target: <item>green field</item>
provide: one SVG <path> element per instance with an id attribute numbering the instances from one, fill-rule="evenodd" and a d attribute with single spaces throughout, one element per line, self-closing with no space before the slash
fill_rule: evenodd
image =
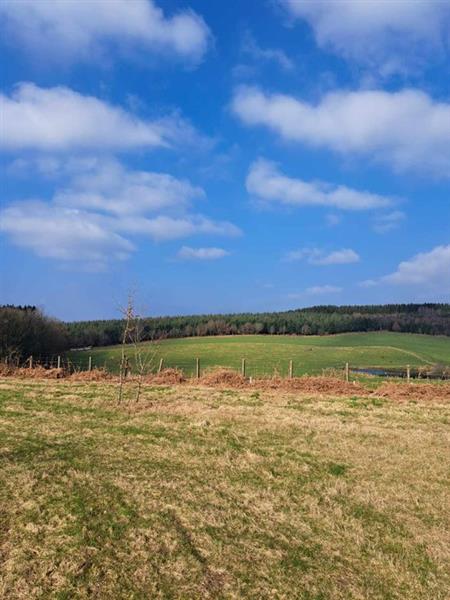
<path id="1" fill-rule="evenodd" d="M 264 336 L 260 335 L 189 338 L 164 340 L 153 345 L 142 345 L 148 348 L 154 347 L 155 354 L 154 367 L 163 357 L 165 367 L 179 367 L 191 375 L 194 370 L 196 357 L 200 359 L 202 369 L 221 366 L 240 369 L 242 358 L 246 358 L 246 373 L 253 376 L 270 375 L 276 370 L 281 374 L 286 374 L 290 359 L 294 365 L 294 374 L 320 374 L 325 368 L 341 369 L 347 361 L 354 367 L 404 368 L 408 364 L 415 367 L 439 364 L 450 365 L 450 338 L 445 337 L 385 332 L 374 333 L 352 333 L 328 336 Z M 70 352 L 70 359 L 78 366 L 86 367 L 89 356 L 92 356 L 93 365 L 116 371 L 120 360 L 121 346 L 96 348 L 86 351 Z M 131 347 L 128 352 L 131 358 L 134 352 Z"/>
<path id="2" fill-rule="evenodd" d="M 449 437 L 450 405 L 433 399 L 401 403 L 371 396 L 330 397 L 252 390 L 220 390 L 191 385 L 170 387 L 145 385 L 137 405 L 130 390 L 123 405 L 116 405 L 117 385 L 53 380 L 40 381 L 0 379 L 0 597 L 5 600 L 69 599 L 278 600 L 447 600 L 450 583 Z"/>

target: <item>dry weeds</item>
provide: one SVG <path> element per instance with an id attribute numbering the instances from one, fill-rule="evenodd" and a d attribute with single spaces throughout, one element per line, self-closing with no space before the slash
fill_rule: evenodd
<path id="1" fill-rule="evenodd" d="M 351 395 L 368 396 L 377 396 L 399 401 L 422 400 L 450 402 L 450 382 L 423 382 L 419 383 L 383 382 L 374 388 L 372 383 L 370 388 L 357 381 L 347 382 L 332 376 L 305 376 L 289 378 L 284 378 L 277 376 L 270 378 L 246 378 L 236 371 L 230 369 L 220 368 L 207 371 L 199 378 L 187 378 L 181 370 L 173 368 L 167 368 L 156 374 L 148 375 L 143 378 L 144 383 L 148 385 L 170 385 L 185 384 L 197 386 L 215 387 L 221 389 L 230 388 L 234 389 L 277 390 L 281 392 L 296 392 L 303 395 L 347 396 Z M 0 377 L 13 377 L 27 379 L 60 379 L 64 378 L 73 381 L 99 382 L 104 381 L 118 382 L 118 377 L 109 373 L 103 369 L 70 373 L 62 369 L 46 369 L 38 366 L 32 369 L 25 368 L 13 369 L 0 364 Z M 129 384 L 135 383 L 136 377 L 131 376 L 126 379 Z"/>
<path id="2" fill-rule="evenodd" d="M 145 385 L 140 402 L 117 407 L 114 381 L 102 383 L 68 380 L 46 380 L 0 379 L 0 597 L 10 600 L 46 598 L 220 598 L 348 600 L 352 599 L 447 600 L 450 587 L 449 425 L 450 406 L 435 396 L 398 403 L 389 398 L 351 393 L 346 396 L 295 390 L 205 387 L 203 380 L 196 385 Z"/>

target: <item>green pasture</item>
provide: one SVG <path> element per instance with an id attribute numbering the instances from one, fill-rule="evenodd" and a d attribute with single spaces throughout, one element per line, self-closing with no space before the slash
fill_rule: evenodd
<path id="1" fill-rule="evenodd" d="M 191 375 L 195 370 L 196 358 L 200 359 L 201 370 L 217 367 L 241 368 L 243 357 L 246 362 L 246 374 L 255 376 L 270 375 L 277 371 L 282 375 L 287 373 L 289 361 L 293 361 L 294 375 L 322 373 L 323 369 L 342 369 L 347 361 L 353 368 L 367 368 L 371 367 L 388 368 L 422 367 L 438 364 L 450 365 L 450 338 L 438 336 L 384 332 L 369 333 L 353 333 L 324 336 L 278 336 L 260 335 L 205 337 L 172 339 L 142 344 L 142 352 L 149 355 L 151 368 L 156 370 L 161 358 L 165 367 L 178 367 Z M 69 352 L 69 358 L 78 368 L 86 368 L 91 355 L 93 367 L 105 367 L 109 370 L 116 371 L 120 362 L 121 346 L 112 346 Z M 132 364 L 134 350 L 131 346 L 126 350 Z"/>

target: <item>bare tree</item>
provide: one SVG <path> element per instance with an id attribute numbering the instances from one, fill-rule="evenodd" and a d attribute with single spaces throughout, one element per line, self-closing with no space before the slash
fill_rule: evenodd
<path id="1" fill-rule="evenodd" d="M 124 317 L 124 327 L 121 346 L 121 358 L 119 376 L 118 398 L 117 399 L 118 404 L 122 403 L 123 396 L 124 384 L 127 378 L 131 373 L 131 368 L 130 359 L 127 353 L 127 348 L 130 348 L 134 357 L 134 366 L 137 376 L 137 385 L 135 393 L 135 402 L 139 401 L 141 392 L 143 379 L 144 375 L 151 370 L 156 360 L 157 350 L 154 340 L 147 344 L 143 344 L 144 335 L 143 320 L 142 316 L 138 314 L 135 308 L 135 300 L 134 293 L 129 292 L 127 304 L 121 311 Z"/>

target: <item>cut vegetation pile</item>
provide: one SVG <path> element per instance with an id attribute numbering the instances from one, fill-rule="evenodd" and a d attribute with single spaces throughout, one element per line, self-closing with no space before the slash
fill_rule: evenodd
<path id="1" fill-rule="evenodd" d="M 185 382 L 186 378 L 184 374 L 181 370 L 174 368 L 167 368 L 154 375 L 146 376 L 145 378 L 145 382 L 159 384 L 165 384 L 169 385 L 178 384 Z"/>
<path id="2" fill-rule="evenodd" d="M 241 388 L 249 385 L 249 381 L 239 373 L 230 369 L 219 368 L 219 369 L 210 370 L 209 372 L 204 373 L 200 379 L 193 380 L 194 383 L 199 383 L 206 386 L 218 386 L 222 387 L 224 386 L 236 388 Z"/>
<path id="3" fill-rule="evenodd" d="M 384 382 L 373 392 L 377 396 L 387 398 L 394 400 L 415 400 L 430 401 L 437 400 L 450 402 L 450 383 L 433 384 L 429 383 L 415 384 Z"/>
<path id="4" fill-rule="evenodd" d="M 251 389 L 287 392 L 294 392 L 301 395 L 348 396 L 358 395 L 363 397 L 376 396 L 399 401 L 418 400 L 430 401 L 435 400 L 450 401 L 450 382 L 433 383 L 424 381 L 420 383 L 383 382 L 374 389 L 372 384 L 370 389 L 357 381 L 347 382 L 336 377 L 308 376 L 285 378 L 277 376 L 270 378 L 246 378 L 236 371 L 224 368 L 214 369 L 206 372 L 199 378 L 187 378 L 180 369 L 168 368 L 154 375 L 148 375 L 143 378 L 143 383 L 147 385 L 176 385 L 187 384 L 191 386 L 202 386 L 222 389 L 227 388 L 239 390 Z M 77 382 L 99 382 L 103 381 L 118 382 L 119 378 L 103 369 L 94 369 L 90 371 L 81 371 L 70 374 L 62 369 L 47 369 L 38 366 L 32 369 L 26 368 L 7 368 L 3 365 L 0 371 L 0 377 L 14 377 L 22 379 L 65 379 Z M 125 384 L 133 385 L 137 379 L 135 375 L 125 379 Z"/>
<path id="5" fill-rule="evenodd" d="M 0 373 L 1 376 L 10 376 L 23 379 L 59 379 L 65 377 L 66 374 L 64 370 L 60 368 L 51 368 L 47 369 L 41 366 L 37 366 L 32 368 L 21 368 L 3 367 L 3 369 Z"/>
<path id="6" fill-rule="evenodd" d="M 104 381 L 116 379 L 104 369 L 93 369 L 89 371 L 78 371 L 70 375 L 70 379 L 74 381 L 85 381 L 89 382 Z"/>

